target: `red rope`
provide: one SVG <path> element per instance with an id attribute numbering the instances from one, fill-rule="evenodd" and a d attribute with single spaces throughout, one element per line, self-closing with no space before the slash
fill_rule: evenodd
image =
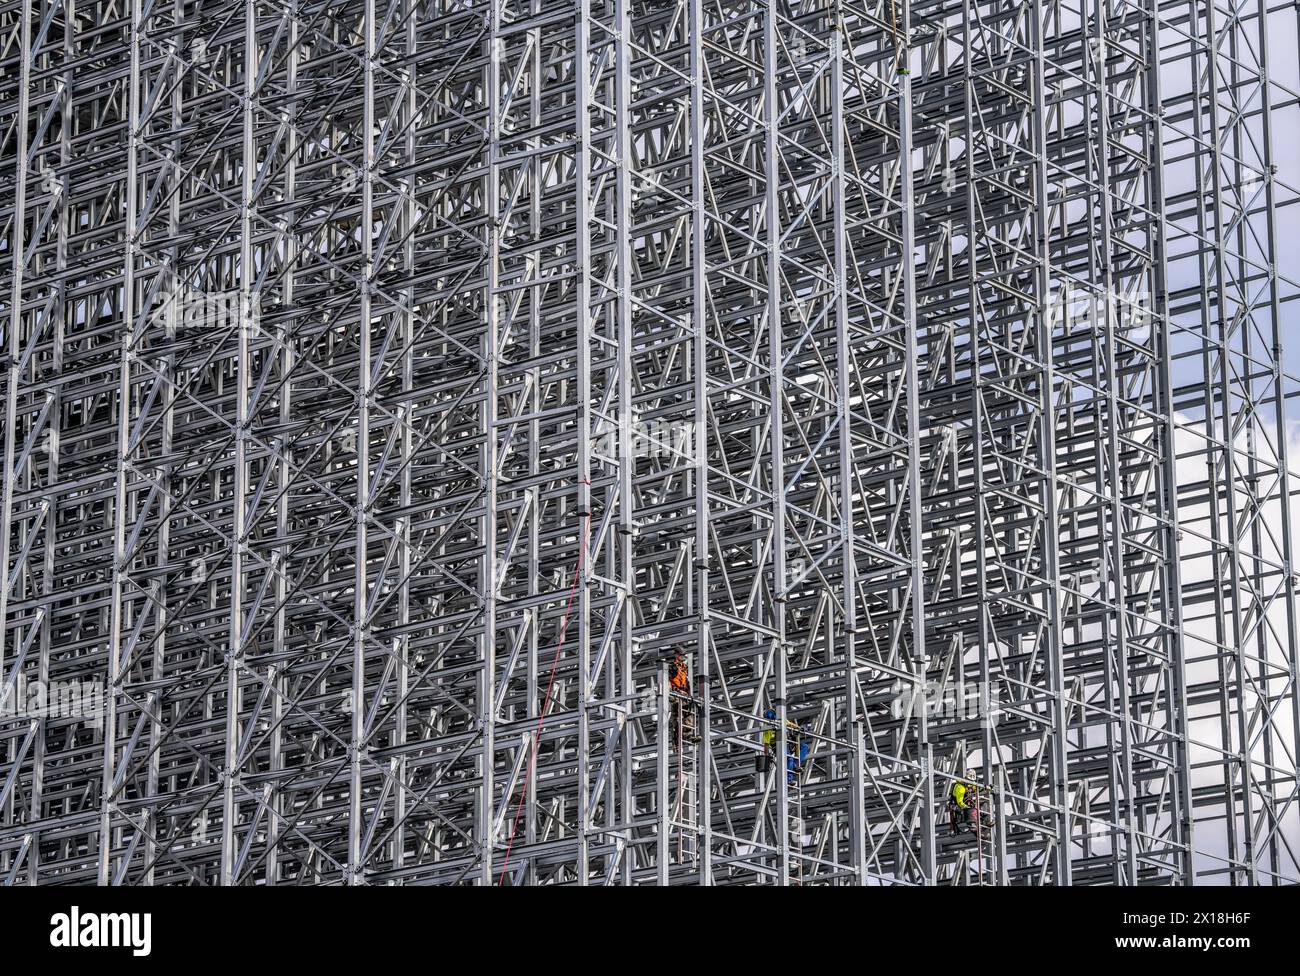
<path id="1" fill-rule="evenodd" d="M 551 695 L 561 650 L 564 644 L 574 596 L 583 563 L 591 516 L 588 512 L 584 517 L 582 536 L 576 566 L 559 632 L 556 648 L 550 667 L 550 673 L 541 711 L 518 804 L 515 813 L 502 867 L 497 886 L 503 886 L 520 816 L 527 792 L 528 784 L 531 779 L 541 734 L 551 701 Z"/>

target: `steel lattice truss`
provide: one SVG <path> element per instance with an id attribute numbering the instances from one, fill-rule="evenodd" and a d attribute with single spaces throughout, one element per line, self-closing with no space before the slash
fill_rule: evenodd
<path id="1" fill-rule="evenodd" d="M 0 4 L 0 248 L 4 248 L 2 579 L 0 709 L 0 878 L 9 883 L 1275 884 L 1300 881 L 1296 586 L 1291 534 L 1300 367 L 1283 345 L 1297 318 L 1297 126 L 1296 8 L 1286 0 L 329 0 L 6 0 Z M 944 808 L 952 774 L 965 765 L 1001 811 L 990 842 L 948 837 Z M 98 682 L 106 697 L 99 720 L 24 711 L 21 690 L 62 682 Z M 785 717 L 801 721 L 811 755 L 795 782 L 759 771 L 767 729 L 786 748 Z M 666 661 L 679 651 L 690 661 L 692 703 L 665 694 Z M 997 720 L 941 705 L 970 686 L 997 699 Z M 676 710 L 696 710 L 703 741 L 678 744 Z"/>

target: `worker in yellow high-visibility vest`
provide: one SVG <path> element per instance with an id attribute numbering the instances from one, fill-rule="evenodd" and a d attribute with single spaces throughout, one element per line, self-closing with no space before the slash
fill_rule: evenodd
<path id="1" fill-rule="evenodd" d="M 951 832 L 956 834 L 961 824 L 971 822 L 971 806 L 975 788 L 972 784 L 961 779 L 956 779 L 953 784 L 950 795 L 951 803 Z"/>
<path id="2" fill-rule="evenodd" d="M 761 741 L 764 748 L 763 767 L 764 774 L 769 771 L 776 752 L 777 742 L 777 732 L 774 724 L 766 726 L 761 736 Z M 770 722 L 774 723 L 776 717 L 775 712 L 769 708 L 765 713 L 765 718 Z"/>

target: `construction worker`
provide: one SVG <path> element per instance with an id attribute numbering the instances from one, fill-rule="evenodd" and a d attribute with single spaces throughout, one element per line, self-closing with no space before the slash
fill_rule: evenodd
<path id="1" fill-rule="evenodd" d="M 766 773 L 770 771 L 776 752 L 777 733 L 774 725 L 767 725 L 761 735 L 764 752 L 762 764 L 762 771 Z M 776 718 L 775 712 L 771 709 L 765 711 L 764 718 L 770 722 L 774 722 Z"/>
<path id="2" fill-rule="evenodd" d="M 682 732 L 692 742 L 699 742 L 699 737 L 696 731 L 695 712 L 695 701 L 678 698 L 671 702 L 672 737 L 675 742 Z M 689 696 L 690 687 L 689 668 L 683 655 L 679 651 L 670 661 L 668 671 L 670 688 L 673 693 L 684 697 Z"/>
<path id="3" fill-rule="evenodd" d="M 955 834 L 962 830 L 972 830 L 976 824 L 977 813 L 979 826 L 991 830 L 994 826 L 994 816 L 987 803 L 980 805 L 978 789 L 968 772 L 953 782 L 949 798 L 950 833 Z"/>
<path id="4" fill-rule="evenodd" d="M 670 685 L 673 691 L 684 695 L 689 693 L 689 671 L 684 656 L 680 653 L 676 653 L 670 662 L 669 667 L 669 677 Z"/>
<path id="5" fill-rule="evenodd" d="M 954 779 L 949 800 L 950 834 L 955 835 L 965 825 L 970 823 L 972 803 L 975 795 L 974 786 L 963 778 Z"/>
<path id="6" fill-rule="evenodd" d="M 800 726 L 792 720 L 787 719 L 787 785 L 794 785 L 796 773 L 801 772 L 810 750 L 810 745 L 802 736 Z"/>

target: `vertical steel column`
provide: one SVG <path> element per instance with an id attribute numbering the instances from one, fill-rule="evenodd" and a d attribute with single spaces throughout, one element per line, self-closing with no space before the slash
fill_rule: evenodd
<path id="1" fill-rule="evenodd" d="M 245 574 L 249 417 L 249 377 L 253 368 L 249 353 L 256 277 L 254 265 L 252 215 L 257 164 L 254 122 L 254 106 L 257 95 L 259 65 L 255 2 L 245 3 L 242 60 L 243 82 L 241 106 L 242 143 L 240 160 L 241 176 L 238 351 L 235 364 L 236 410 L 231 498 L 232 513 L 229 647 L 226 655 L 225 737 L 225 758 L 222 773 L 222 886 L 234 885 L 238 847 L 236 824 L 238 817 L 237 788 L 239 784 L 242 690 Z"/>
<path id="2" fill-rule="evenodd" d="M 494 881 L 494 853 L 498 840 L 495 816 L 496 685 L 497 602 L 500 591 L 499 570 L 497 562 L 498 432 L 498 374 L 500 325 L 500 283 L 502 222 L 501 205 L 500 141 L 502 84 L 501 74 L 502 42 L 499 35 L 503 0 L 490 0 L 488 15 L 488 49 L 486 90 L 488 171 L 486 185 L 487 228 L 486 315 L 482 354 L 486 376 L 486 394 L 482 408 L 484 439 L 483 455 L 485 480 L 482 583 L 484 591 L 482 650 L 483 656 L 481 714 L 483 748 L 479 771 L 484 783 L 479 801 L 478 839 L 481 846 L 479 884 L 489 887 Z M 511 817 L 509 790 L 503 798 L 505 816 Z M 530 785 L 526 781 L 522 788 L 526 797 Z"/>
<path id="3" fill-rule="evenodd" d="M 577 237 L 576 263 L 578 279 L 576 312 L 577 408 L 577 512 L 578 520 L 577 579 L 578 591 L 577 622 L 578 664 L 576 681 L 578 793 L 577 800 L 577 883 L 587 884 L 589 868 L 589 837 L 588 778 L 591 690 L 588 676 L 590 669 L 589 643 L 591 620 L 591 596 L 588 581 L 591 570 L 585 557 L 592 542 L 584 528 L 592 522 L 593 506 L 591 479 L 592 369 L 592 254 L 590 236 L 592 219 L 591 194 L 593 155 L 591 127 L 592 99 L 591 0 L 579 0 L 574 63 L 576 87 L 575 230 Z"/>
<path id="4" fill-rule="evenodd" d="M 1164 481 L 1162 504 L 1168 520 L 1164 552 L 1170 635 L 1168 648 L 1174 685 L 1171 690 L 1178 754 L 1171 829 L 1181 850 L 1181 884 L 1195 884 L 1192 777 L 1191 779 L 1187 683 L 1185 662 L 1187 647 L 1183 637 L 1185 627 L 1178 541 L 1182 534 L 1178 511 L 1176 426 L 1174 416 L 1174 378 L 1169 306 L 1168 233 L 1166 206 L 1164 143 L 1161 128 L 1165 123 L 1165 107 L 1162 99 L 1159 0 L 1152 0 L 1143 57 L 1156 68 L 1147 72 L 1147 101 L 1154 118 L 1150 149 L 1152 156 L 1152 207 L 1159 215 L 1155 228 L 1154 296 L 1150 307 L 1154 346 L 1160 362 L 1160 391 L 1155 406 L 1161 415 L 1159 444 Z"/>
<path id="5" fill-rule="evenodd" d="M 155 876 L 154 864 L 163 848 L 156 839 L 163 826 L 154 803 L 159 794 L 161 765 L 160 749 L 165 740 L 165 723 L 160 719 L 162 695 L 150 691 L 147 704 L 150 717 L 148 764 L 146 794 L 152 803 L 143 813 L 145 841 L 144 854 L 146 869 L 142 883 L 153 885 Z M 164 328 L 168 347 L 177 344 L 183 323 L 182 282 L 176 270 L 182 265 L 179 246 L 173 245 L 164 260 L 169 261 L 170 276 L 165 273 L 161 287 L 170 293 L 166 305 Z M 150 601 L 154 604 L 157 627 L 150 678 L 158 686 L 164 681 L 169 619 L 167 610 L 169 587 L 166 578 L 156 577 L 150 586 Z M 166 383 L 161 393 L 162 431 L 160 447 L 164 457 L 170 456 L 175 449 L 174 431 L 176 395 L 172 384 Z M 167 233 L 170 241 L 180 240 L 182 212 L 179 195 L 173 187 L 167 210 Z M 175 85 L 169 100 L 172 132 L 182 128 L 183 86 Z M 157 527 L 158 553 L 171 553 L 172 521 L 165 510 Z M 155 472 L 169 498 L 173 489 L 171 471 L 160 465 Z M 175 353 L 169 353 L 164 362 L 168 376 L 174 374 L 177 361 Z M 173 158 L 180 155 L 180 139 L 174 139 L 170 148 Z M 52 534 L 50 545 L 52 557 L 56 541 Z"/>
<path id="6" fill-rule="evenodd" d="M 1233 120 L 1223 120 L 1224 101 L 1232 102 L 1235 92 L 1220 89 L 1222 35 L 1217 4 L 1209 3 L 1205 10 L 1206 52 L 1206 76 L 1208 83 L 1208 136 L 1213 175 L 1209 191 L 1214 245 L 1213 275 L 1203 280 L 1215 282 L 1216 314 L 1206 323 L 1216 330 L 1217 377 L 1206 371 L 1207 398 L 1217 385 L 1222 403 L 1207 413 L 1207 426 L 1217 420 L 1219 448 L 1224 483 L 1212 485 L 1212 497 L 1217 501 L 1221 497 L 1224 510 L 1213 522 L 1215 543 L 1222 541 L 1219 533 L 1226 532 L 1225 559 L 1231 595 L 1227 615 L 1226 656 L 1231 668 L 1231 685 L 1240 696 L 1247 684 L 1248 674 L 1240 606 L 1242 590 L 1237 492 L 1233 482 L 1235 425 L 1232 404 L 1232 336 L 1240 326 L 1235 297 L 1230 297 L 1227 281 L 1234 265 L 1227 248 L 1229 218 L 1225 211 L 1226 181 L 1225 143 L 1231 146 Z M 1226 802 L 1231 838 L 1235 844 L 1235 807 L 1239 797 L 1243 825 L 1241 861 L 1247 885 L 1257 884 L 1253 823 L 1255 819 L 1249 737 L 1245 704 L 1239 699 L 1223 710 Z M 1240 777 L 1241 789 L 1237 793 L 1233 768 Z M 1237 885 L 1237 872 L 1234 865 L 1232 883 Z M 1236 749 L 1232 748 L 1234 722 Z M 1212 315 L 1207 301 L 1206 314 Z M 1236 12 L 1228 11 L 1230 21 Z"/>
<path id="7" fill-rule="evenodd" d="M 1288 809 L 1300 792 L 1300 776 L 1294 751 L 1300 741 L 1300 642 L 1297 598 L 1300 593 L 1300 565 L 1293 558 L 1295 510 L 1292 505 L 1293 481 L 1290 469 L 1290 437 L 1284 390 L 1284 339 L 1286 332 L 1277 267 L 1280 252 L 1277 222 L 1277 154 L 1274 150 L 1275 120 L 1269 54 L 1271 35 L 1267 0 L 1258 0 L 1256 7 L 1262 42 L 1258 47 L 1261 99 L 1260 112 L 1264 170 L 1262 174 L 1267 247 L 1270 260 L 1267 274 L 1271 348 L 1266 351 L 1272 367 L 1270 404 L 1276 457 L 1279 535 L 1281 540 L 1283 612 L 1282 660 L 1276 664 L 1277 673 L 1261 677 L 1265 687 L 1280 683 L 1285 688 L 1281 695 L 1290 699 L 1290 720 L 1266 740 L 1265 761 L 1270 781 L 1268 793 L 1277 797 L 1277 780 L 1290 780 L 1290 795 L 1279 811 L 1275 801 L 1269 812 L 1269 835 L 1267 839 L 1273 885 L 1283 885 L 1289 877 L 1282 861 L 1283 851 L 1289 856 L 1292 871 L 1300 865 L 1300 853 L 1291 846 L 1295 838 L 1284 833 Z M 1263 663 L 1262 669 L 1271 666 L 1271 661 Z M 1255 625 L 1264 631 L 1263 621 Z M 1277 719 L 1264 719 L 1271 725 Z"/>
<path id="8" fill-rule="evenodd" d="M 16 476 L 15 456 L 20 363 L 22 351 L 21 337 L 23 329 L 23 291 L 28 225 L 26 202 L 29 159 L 28 117 L 32 65 L 31 48 L 32 0 L 22 0 L 19 29 L 19 72 L 14 134 L 16 144 L 14 206 L 11 234 L 12 272 L 5 354 L 6 364 L 3 443 L 3 476 L 0 480 L 0 704 L 5 705 L 18 694 L 17 681 L 12 686 L 7 678 L 10 668 L 6 655 L 7 636 L 9 632 L 10 562 Z M 21 644 L 15 627 L 14 679 L 21 656 Z M 107 793 L 109 780 L 107 770 L 104 775 L 104 818 L 108 816 Z M 110 643 L 109 670 L 111 680 L 115 656 Z M 106 840 L 107 828 L 101 823 L 101 844 Z M 38 848 L 30 856 L 34 864 L 39 858 Z M 0 814 L 9 809 L 4 802 L 0 802 Z M 107 868 L 103 866 L 100 877 L 105 878 Z"/>
<path id="9" fill-rule="evenodd" d="M 612 44 L 616 66 L 614 111 L 616 184 L 614 204 L 616 278 L 616 376 L 618 415 L 615 504 L 618 510 L 618 527 L 610 562 L 616 565 L 614 607 L 605 612 L 616 619 L 617 638 L 607 636 L 605 697 L 616 704 L 614 712 L 601 715 L 603 724 L 615 727 L 602 733 L 606 738 L 605 833 L 601 835 L 602 847 L 629 841 L 633 818 L 633 723 L 627 717 L 635 708 L 636 684 L 633 674 L 635 623 L 632 600 L 636 585 L 633 555 L 636 537 L 633 479 L 637 459 L 633 456 L 632 427 L 637 424 L 639 437 L 644 438 L 633 404 L 633 295 L 632 174 L 635 164 L 632 141 L 632 24 L 629 0 L 615 0 Z M 623 878 L 630 883 L 632 853 L 623 846 Z M 605 877 L 613 872 L 618 854 L 610 854 Z"/>
<path id="10" fill-rule="evenodd" d="M 135 302 L 135 265 L 137 241 L 138 179 L 137 141 L 140 112 L 140 52 L 142 13 L 141 0 L 131 0 L 131 40 L 128 103 L 128 147 L 125 195 L 125 261 L 122 308 L 124 330 L 121 345 L 117 414 L 117 450 L 116 481 L 112 514 L 114 558 L 107 677 L 105 692 L 104 764 L 102 773 L 98 884 L 109 885 L 114 831 L 112 816 L 116 787 L 117 741 L 117 697 L 121 663 L 126 570 L 126 517 L 129 442 L 131 437 L 132 367 L 137 321 Z M 232 621 L 237 617 L 236 606 L 232 603 Z M 227 848 L 223 841 L 223 866 Z"/>
<path id="11" fill-rule="evenodd" d="M 1108 573 L 1105 553 L 1099 553 L 1102 586 L 1110 585 L 1111 593 L 1102 592 L 1102 599 L 1112 599 L 1117 611 L 1107 613 L 1103 629 L 1104 657 L 1114 659 L 1113 674 L 1108 660 L 1104 677 L 1109 701 L 1118 712 L 1118 719 L 1107 722 L 1107 736 L 1111 747 L 1109 764 L 1112 848 L 1117 851 L 1122 844 L 1126 855 L 1113 857 L 1113 877 L 1116 884 L 1138 883 L 1134 810 L 1137 803 L 1133 773 L 1132 719 L 1129 687 L 1125 581 L 1124 530 L 1121 510 L 1124 473 L 1120 464 L 1119 433 L 1121 404 L 1116 390 L 1121 382 L 1115 346 L 1117 288 L 1112 263 L 1119 256 L 1111 254 L 1114 235 L 1110 149 L 1110 94 L 1108 89 L 1106 0 L 1098 0 L 1091 20 L 1093 35 L 1084 52 L 1085 65 L 1091 63 L 1090 82 L 1096 89 L 1096 137 L 1095 170 L 1090 175 L 1095 182 L 1100 210 L 1100 224 L 1090 222 L 1089 233 L 1101 232 L 1100 255 L 1092 251 L 1089 262 L 1102 261 L 1093 267 L 1092 280 L 1102 293 L 1099 327 L 1103 374 L 1109 378 L 1104 396 L 1107 422 L 1104 465 L 1097 466 L 1109 475 L 1097 489 L 1108 510 L 1112 567 Z M 1119 748 L 1114 748 L 1115 724 L 1118 728 Z M 1099 526 L 1099 539 L 1105 538 L 1105 529 Z"/>
<path id="12" fill-rule="evenodd" d="M 15 192 L 12 240 L 12 270 L 9 311 L 10 323 L 7 331 L 3 482 L 0 486 L 0 577 L 0 659 L 0 681 L 6 672 L 6 640 L 8 632 L 9 570 L 15 478 L 14 454 L 16 443 L 18 380 L 20 367 L 25 247 L 27 230 L 26 197 L 28 174 L 28 125 L 30 76 L 32 67 L 31 48 L 31 0 L 23 0 L 20 17 L 19 64 L 20 76 L 17 83 L 15 125 Z"/>
<path id="13" fill-rule="evenodd" d="M 403 292 L 400 328 L 402 404 L 397 411 L 400 464 L 399 505 L 403 513 L 396 528 L 396 545 L 400 548 L 397 623 L 402 635 L 393 639 L 396 662 L 396 695 L 399 702 L 405 702 L 411 690 L 410 678 L 414 665 L 408 628 L 412 621 L 412 467 L 415 462 L 414 412 L 412 408 L 414 377 L 412 345 L 416 342 L 416 307 L 418 296 L 414 282 L 416 259 L 415 236 L 420 216 L 416 201 L 418 186 L 414 170 L 417 158 L 416 123 L 418 110 L 417 88 L 421 81 L 418 58 L 418 1 L 406 0 L 402 7 L 405 16 L 404 65 L 402 70 L 404 138 L 403 155 L 408 171 L 402 182 L 401 230 L 403 238 L 402 265 L 409 282 Z M 390 763 L 390 776 L 395 778 L 391 867 L 399 872 L 406 863 L 409 766 L 406 748 L 410 732 L 408 707 L 397 708 L 393 743 L 399 753 Z M 488 823 L 478 825 L 488 864 L 479 876 L 480 884 L 491 884 L 491 805 L 488 801 Z M 493 698 L 486 696 L 480 704 L 490 721 Z M 485 801 L 492 796 L 492 786 L 485 782 L 483 792 Z M 491 327 L 490 304 L 488 337 L 496 332 Z M 485 739 L 485 756 L 493 754 Z M 491 554 L 495 547 L 489 543 L 485 550 Z M 494 629 L 486 625 L 485 632 L 492 633 Z M 487 667 L 484 674 L 491 675 L 492 669 Z M 488 403 L 495 401 L 489 393 Z"/>
<path id="14" fill-rule="evenodd" d="M 357 378 L 356 490 L 354 572 L 354 618 L 352 622 L 351 701 L 351 729 L 348 752 L 349 766 L 348 847 L 347 884 L 356 886 L 365 882 L 362 859 L 363 791 L 362 761 L 368 752 L 366 745 L 366 655 L 370 629 L 369 545 L 371 388 L 373 381 L 371 357 L 372 290 L 375 286 L 373 189 L 375 162 L 375 77 L 376 45 L 375 0 L 365 0 L 362 28 L 364 42 L 360 233 L 362 277 L 359 301 L 359 342 Z"/>
<path id="15" fill-rule="evenodd" d="M 693 530 L 690 572 L 694 585 L 693 596 L 696 621 L 694 666 L 710 688 L 711 656 L 712 639 L 709 519 L 709 369 L 706 225 L 706 192 L 708 181 L 704 150 L 710 126 L 704 110 L 705 74 L 703 0 L 686 0 L 689 18 L 689 61 L 690 183 L 690 226 L 693 429 L 691 433 L 693 505 Z M 703 772 L 706 827 L 705 874 L 712 879 L 711 806 L 711 750 L 706 746 Z"/>
<path id="16" fill-rule="evenodd" d="M 294 451 L 289 437 L 282 435 L 277 462 L 281 495 L 276 504 L 276 534 L 279 541 L 274 557 L 276 613 L 274 619 L 273 643 L 276 661 L 286 661 L 291 646 L 287 608 L 292 582 L 289 576 L 292 548 L 288 543 L 291 521 L 290 485 L 294 474 Z M 292 698 L 286 663 L 270 666 L 265 680 L 272 684 L 271 738 L 269 762 L 272 773 L 283 774 L 285 767 L 285 736 L 283 727 L 289 711 L 286 702 Z M 293 378 L 296 362 L 289 322 L 284 322 L 276 329 L 276 340 L 279 347 L 281 382 L 278 418 L 285 431 L 290 429 L 294 415 Z M 265 876 L 268 884 L 275 885 L 280 879 L 280 836 L 286 822 L 285 791 L 276 790 L 272 793 L 267 826 L 267 849 L 265 857 Z M 298 124 L 299 107 L 295 98 L 286 110 L 288 126 L 284 183 L 284 195 L 291 222 L 298 204 L 296 187 L 300 148 Z M 303 34 L 296 1 L 286 40 L 289 48 L 286 83 L 290 95 L 297 94 Z M 289 235 L 286 260 L 290 269 L 283 283 L 282 301 L 286 307 L 294 308 L 297 294 L 295 268 L 299 259 L 298 237 Z"/>
<path id="17" fill-rule="evenodd" d="M 857 885 L 867 884 L 865 791 L 859 701 L 856 682 L 858 672 L 857 639 L 856 556 L 854 522 L 854 483 L 850 375 L 852 371 L 848 317 L 847 216 L 845 168 L 846 164 L 844 101 L 844 39 L 838 27 L 832 39 L 831 99 L 832 103 L 834 248 L 837 424 L 839 499 L 842 538 L 841 544 L 844 614 L 843 632 L 846 726 L 852 751 L 849 773 L 851 803 L 849 851 L 850 865 Z"/>
<path id="18" fill-rule="evenodd" d="M 905 399 L 908 422 L 908 520 L 910 531 L 911 579 L 909 593 L 912 666 L 916 671 L 918 686 L 924 689 L 928 681 L 929 657 L 926 643 L 925 582 L 925 568 L 920 465 L 922 420 L 917 376 L 920 366 L 915 270 L 916 252 L 913 177 L 912 94 L 910 63 L 911 0 L 901 0 L 902 45 L 894 61 L 898 85 L 899 137 L 902 212 L 900 249 L 906 349 Z M 927 708 L 922 705 L 916 715 L 919 747 L 923 755 L 921 794 L 921 867 L 926 884 L 935 884 L 935 783 Z"/>
<path id="19" fill-rule="evenodd" d="M 767 371 L 770 399 L 768 423 L 771 460 L 769 474 L 772 496 L 771 544 L 773 565 L 772 589 L 776 595 L 774 648 L 777 697 L 782 734 L 777 766 L 778 800 L 777 830 L 778 880 L 781 887 L 790 884 L 790 829 L 789 792 L 785 773 L 786 751 L 785 724 L 789 708 L 788 700 L 784 594 L 787 584 L 784 547 L 786 529 L 782 367 L 783 347 L 781 295 L 780 237 L 778 145 L 779 106 L 777 100 L 777 46 L 776 23 L 778 15 L 777 0 L 767 0 L 764 10 L 764 95 L 763 99 L 766 259 L 767 295 L 764 319 L 768 333 Z"/>
<path id="20" fill-rule="evenodd" d="M 1044 550 L 1047 663 L 1051 716 L 1051 759 L 1049 792 L 1056 833 L 1054 846 L 1056 885 L 1071 884 L 1071 829 L 1067 747 L 1069 725 L 1062 629 L 1059 554 L 1056 535 L 1059 522 L 1057 492 L 1059 481 L 1056 463 L 1054 395 L 1057 385 L 1053 359 L 1053 285 L 1051 231 L 1046 208 L 1049 199 L 1045 69 L 1044 0 L 1033 0 L 1032 62 L 1034 75 L 1034 117 L 1035 195 L 1039 203 L 1035 216 L 1037 310 L 1037 352 L 1041 377 L 1040 445 L 1045 465 L 1044 526 L 1049 538 Z"/>

